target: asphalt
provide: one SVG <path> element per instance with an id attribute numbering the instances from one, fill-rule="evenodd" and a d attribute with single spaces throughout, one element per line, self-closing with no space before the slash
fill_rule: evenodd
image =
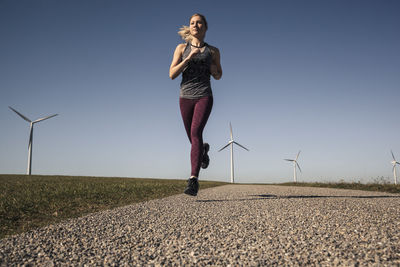
<path id="1" fill-rule="evenodd" d="M 201 190 L 196 198 L 182 194 L 96 213 L 0 240 L 0 266 L 24 265 L 29 266 L 168 266 L 308 266 L 400 266 L 400 194 L 348 190 L 262 185 L 228 185 L 219 187 Z"/>

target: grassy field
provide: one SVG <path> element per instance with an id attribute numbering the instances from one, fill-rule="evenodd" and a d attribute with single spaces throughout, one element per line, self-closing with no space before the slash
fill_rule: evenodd
<path id="1" fill-rule="evenodd" d="M 287 186 L 293 186 L 316 187 L 333 188 L 346 189 L 358 190 L 371 191 L 375 191 L 393 193 L 400 193 L 400 186 L 398 183 L 397 185 L 386 183 L 369 183 L 365 184 L 361 183 L 354 183 L 356 182 L 350 183 L 341 182 L 337 183 L 319 183 L 315 182 L 313 183 L 284 183 L 278 184 L 276 185 Z"/>
<path id="2" fill-rule="evenodd" d="M 0 175 L 0 239 L 9 235 L 24 232 L 31 229 L 58 222 L 70 218 L 78 217 L 89 213 L 148 200 L 159 198 L 181 193 L 186 185 L 186 180 L 148 179 L 126 178 L 81 177 L 67 176 L 52 176 Z M 202 181 L 200 189 L 222 185 L 226 183 Z"/>

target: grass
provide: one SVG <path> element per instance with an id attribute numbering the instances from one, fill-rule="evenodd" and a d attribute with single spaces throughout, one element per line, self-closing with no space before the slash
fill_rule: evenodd
<path id="1" fill-rule="evenodd" d="M 284 183 L 278 184 L 276 185 L 288 186 L 292 186 L 315 187 L 333 188 L 346 189 L 358 190 L 371 191 L 375 191 L 393 193 L 400 193 L 400 185 L 388 184 L 390 183 L 383 182 L 385 183 L 377 182 L 364 184 L 359 182 L 348 183 L 344 182 L 332 183 L 320 183 L 316 182 L 312 183 L 295 183 L 291 182 L 289 183 Z"/>
<path id="2" fill-rule="evenodd" d="M 181 193 L 186 185 L 186 180 L 149 179 L 129 178 L 83 177 L 67 176 L 52 176 L 0 175 L 0 238 L 30 230 L 39 227 L 59 222 L 68 218 L 78 217 L 89 213 L 153 199 L 165 197 Z M 220 182 L 201 181 L 201 189 L 217 186 L 225 184 Z"/>

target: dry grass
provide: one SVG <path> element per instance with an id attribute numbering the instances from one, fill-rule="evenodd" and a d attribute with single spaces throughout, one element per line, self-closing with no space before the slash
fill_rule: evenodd
<path id="1" fill-rule="evenodd" d="M 396 185 L 387 183 L 370 183 L 364 184 L 359 182 L 355 183 L 356 182 L 350 183 L 341 182 L 335 183 L 320 183 L 316 182 L 312 183 L 296 183 L 290 182 L 292 183 L 282 183 L 277 185 L 288 186 L 296 186 L 317 187 L 332 188 L 347 189 L 358 190 L 371 191 L 375 191 L 393 193 L 400 193 L 400 185 Z"/>
<path id="2" fill-rule="evenodd" d="M 185 180 L 150 179 L 124 178 L 83 177 L 67 176 L 50 176 L 0 175 L 0 238 L 13 234 L 19 233 L 50 224 L 59 222 L 68 218 L 78 217 L 89 213 L 153 199 L 166 197 L 172 195 L 182 193 L 186 184 Z M 220 182 L 201 181 L 201 189 L 225 184 Z"/>

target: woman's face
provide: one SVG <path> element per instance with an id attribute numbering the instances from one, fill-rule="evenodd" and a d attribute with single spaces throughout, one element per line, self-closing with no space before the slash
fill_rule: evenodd
<path id="1" fill-rule="evenodd" d="M 190 21 L 190 34 L 195 37 L 204 37 L 206 30 L 207 30 L 204 22 L 200 16 L 193 16 Z"/>

